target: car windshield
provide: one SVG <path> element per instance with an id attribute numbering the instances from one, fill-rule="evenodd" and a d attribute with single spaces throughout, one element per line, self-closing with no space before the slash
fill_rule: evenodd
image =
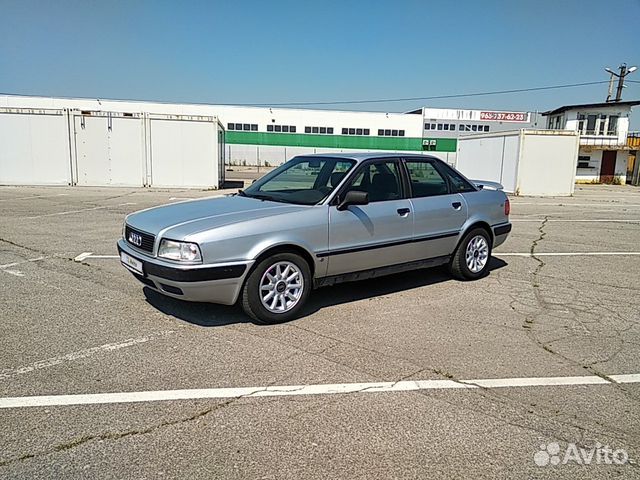
<path id="1" fill-rule="evenodd" d="M 356 162 L 352 160 L 327 157 L 296 157 L 289 161 L 257 181 L 243 191 L 241 195 L 265 200 L 288 203 L 307 205 L 313 205 L 322 201 L 332 192 Z"/>

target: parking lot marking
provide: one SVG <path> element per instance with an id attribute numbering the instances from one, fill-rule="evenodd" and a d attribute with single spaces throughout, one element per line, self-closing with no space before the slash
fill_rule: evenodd
<path id="1" fill-rule="evenodd" d="M 577 206 L 582 207 L 586 206 L 594 208 L 595 207 L 640 207 L 640 204 L 609 203 L 599 203 L 595 202 L 591 203 L 580 203 L 560 202 L 556 203 L 546 202 L 514 202 L 512 199 L 512 206 L 523 205 L 550 206 L 557 206 L 566 207 Z"/>
<path id="2" fill-rule="evenodd" d="M 610 385 L 614 383 L 640 383 L 640 374 L 609 375 L 613 382 L 598 376 L 579 376 L 459 380 L 415 380 L 411 381 L 329 384 L 279 386 L 195 389 L 85 394 L 8 397 L 0 398 L 0 408 L 14 408 L 131 403 L 185 400 L 288 396 L 354 394 L 403 392 L 425 390 L 499 388 L 600 385 Z"/>
<path id="3" fill-rule="evenodd" d="M 19 277 L 25 277 L 24 273 L 18 270 L 13 270 L 10 268 L 27 263 L 39 261 L 48 257 L 42 256 L 40 257 L 34 258 L 2 265 L 0 265 L 0 270 L 9 274 Z"/>
<path id="4" fill-rule="evenodd" d="M 24 273 L 20 271 L 16 270 L 14 270 L 2 269 L 2 271 L 18 277 L 24 277 Z"/>
<path id="5" fill-rule="evenodd" d="M 526 252 L 491 252 L 498 256 L 511 256 L 530 257 L 537 256 L 535 257 L 544 256 L 636 256 L 640 255 L 640 252 L 538 252 L 534 253 Z"/>
<path id="6" fill-rule="evenodd" d="M 67 215 L 75 213 L 80 213 L 90 211 L 100 210 L 103 209 L 111 208 L 115 207 L 111 205 L 105 206 L 98 206 L 89 208 L 74 210 L 53 213 L 24 217 L 22 218 L 29 219 L 36 219 L 46 217 Z M 122 206 L 134 205 L 137 203 L 126 202 L 128 203 L 124 203 L 116 205 L 115 206 Z"/>
<path id="7" fill-rule="evenodd" d="M 12 369 L 8 369 L 0 370 L 0 381 L 5 379 L 58 365 L 63 363 L 85 358 L 104 352 L 109 352 L 148 342 L 154 338 L 166 336 L 175 333 L 173 330 L 166 330 L 140 337 L 127 339 L 117 343 L 110 343 L 77 351 L 67 354 L 39 361 Z"/>
<path id="8" fill-rule="evenodd" d="M 640 219 L 550 219 L 546 221 L 548 222 L 579 223 L 599 222 L 608 223 L 640 223 Z M 511 219 L 511 223 L 518 222 L 527 222 L 538 223 L 542 221 L 542 218 L 538 219 Z"/>
<path id="9" fill-rule="evenodd" d="M 2 265 L 0 265 L 0 269 L 4 269 L 16 266 L 27 263 L 40 261 L 46 259 L 44 258 L 48 258 L 45 256 L 42 256 L 34 258 L 25 260 L 11 263 Z"/>
<path id="10" fill-rule="evenodd" d="M 92 252 L 83 252 L 74 258 L 74 261 L 77 262 L 81 262 L 88 257 L 91 256 Z"/>

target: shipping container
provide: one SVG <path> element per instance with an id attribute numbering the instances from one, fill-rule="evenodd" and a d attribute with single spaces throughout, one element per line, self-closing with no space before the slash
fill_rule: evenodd
<path id="1" fill-rule="evenodd" d="M 579 135 L 573 131 L 543 130 L 521 130 L 460 137 L 458 141 L 457 167 L 467 178 L 497 182 L 502 184 L 506 192 L 518 195 L 547 196 L 568 196 L 573 195 L 579 146 Z"/>

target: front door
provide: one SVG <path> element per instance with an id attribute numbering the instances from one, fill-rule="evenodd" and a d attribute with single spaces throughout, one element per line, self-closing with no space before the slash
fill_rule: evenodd
<path id="1" fill-rule="evenodd" d="M 600 181 L 604 183 L 612 183 L 615 175 L 616 151 L 603 151 L 602 156 L 601 166 L 600 173 Z"/>
<path id="2" fill-rule="evenodd" d="M 327 275 L 336 275 L 403 263 L 411 260 L 411 250 L 409 246 L 413 233 L 413 214 L 410 201 L 406 197 L 402 185 L 399 159 L 383 159 L 361 166 L 347 189 L 366 191 L 369 195 L 369 205 L 351 206 L 342 211 L 333 206 L 329 209 L 329 235 L 328 268 Z"/>

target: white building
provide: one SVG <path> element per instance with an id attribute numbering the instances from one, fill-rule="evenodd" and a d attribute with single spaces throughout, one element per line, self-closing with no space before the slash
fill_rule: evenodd
<path id="1" fill-rule="evenodd" d="M 610 183 L 615 181 L 624 184 L 626 180 L 629 149 L 627 141 L 631 108 L 636 105 L 640 105 L 640 101 L 622 101 L 618 102 L 597 103 L 563 106 L 541 114 L 547 117 L 547 129 L 577 131 L 580 135 L 580 146 L 576 174 L 576 182 L 603 182 Z"/>
<path id="2" fill-rule="evenodd" d="M 52 109 L 69 111 L 116 112 L 129 115 L 159 114 L 166 115 L 210 116 L 218 118 L 225 128 L 225 159 L 228 164 L 273 166 L 281 164 L 296 155 L 311 153 L 324 153 L 354 151 L 427 152 L 454 165 L 456 160 L 457 139 L 462 135 L 478 132 L 490 132 L 537 127 L 538 113 L 483 110 L 422 108 L 406 113 L 349 111 L 196 104 L 177 104 L 141 101 L 0 95 L 0 108 Z"/>

